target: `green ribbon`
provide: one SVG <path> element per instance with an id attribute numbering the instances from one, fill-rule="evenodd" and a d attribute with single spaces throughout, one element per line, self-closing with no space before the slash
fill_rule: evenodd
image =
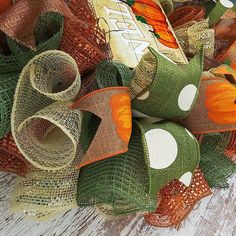
<path id="1" fill-rule="evenodd" d="M 203 68 L 203 50 L 196 54 L 196 56 L 186 65 L 178 65 L 174 64 L 160 55 L 152 49 L 150 49 L 151 52 L 156 59 L 156 72 L 151 84 L 138 96 L 132 101 L 132 108 L 137 111 L 149 116 L 156 117 L 167 118 L 165 119 L 173 118 L 186 117 L 189 113 L 191 109 L 194 105 L 198 95 L 198 90 L 201 76 Z M 191 100 L 190 104 L 186 104 L 182 99 Z M 149 72 L 147 72 L 145 77 L 149 78 Z M 189 94 L 188 90 L 192 90 L 192 94 Z M 132 88 L 132 81 L 131 86 Z"/>
<path id="2" fill-rule="evenodd" d="M 102 61 L 97 65 L 96 70 L 96 78 L 98 85 L 99 88 L 111 87 L 115 87 L 120 86 L 129 87 L 130 85 L 131 80 L 132 76 L 130 69 L 125 65 L 121 63 L 109 61 Z"/>
<path id="3" fill-rule="evenodd" d="M 223 16 L 224 13 L 229 9 L 233 8 L 234 4 L 231 1 L 227 0 L 219 0 L 215 7 L 212 10 L 209 14 L 209 23 L 210 27 L 211 27 L 220 20 L 221 16 Z"/>

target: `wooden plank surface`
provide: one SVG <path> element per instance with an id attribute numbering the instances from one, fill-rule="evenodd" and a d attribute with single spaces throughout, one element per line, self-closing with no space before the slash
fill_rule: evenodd
<path id="1" fill-rule="evenodd" d="M 229 189 L 220 191 L 216 190 L 214 194 L 202 200 L 200 204 L 196 205 L 195 209 L 181 226 L 178 231 L 175 229 L 157 228 L 147 225 L 141 217 L 137 216 L 133 216 L 112 220 L 107 220 L 101 215 L 96 212 L 94 208 L 78 209 L 74 209 L 53 219 L 43 222 L 37 222 L 27 219 L 20 215 L 12 213 L 9 209 L 9 196 L 14 184 L 15 178 L 11 175 L 0 173 L 0 186 L 1 190 L 0 195 L 0 236 L 74 236 L 78 235 L 85 236 L 93 236 L 97 235 L 102 236 L 173 236 L 236 236 L 236 176 L 231 178 Z"/>

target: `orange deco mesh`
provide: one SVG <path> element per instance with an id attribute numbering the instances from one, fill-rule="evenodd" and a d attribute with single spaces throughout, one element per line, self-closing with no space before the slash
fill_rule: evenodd
<path id="1" fill-rule="evenodd" d="M 170 183 L 163 188 L 161 190 L 159 194 L 160 198 L 160 203 L 157 208 L 155 213 L 152 213 L 145 215 L 145 220 L 150 224 L 157 227 L 163 227 L 178 226 L 182 220 L 186 218 L 194 206 L 198 201 L 212 193 L 200 169 L 197 169 L 194 174 L 191 186 L 187 188 L 181 181 L 175 180 Z"/>
<path id="2" fill-rule="evenodd" d="M 73 21 L 69 19 L 65 19 L 64 32 L 61 44 L 60 50 L 64 51 L 72 56 L 75 60 L 79 68 L 79 70 L 82 75 L 89 70 L 93 69 L 98 62 L 107 58 L 108 58 L 108 44 L 106 44 L 106 40 L 105 33 L 101 30 L 97 24 L 97 20 L 94 11 L 92 7 L 87 0 L 73 0 L 69 2 L 69 7 L 75 16 L 79 19 L 84 20 L 88 22 L 90 26 L 89 27 Z"/>
<path id="3" fill-rule="evenodd" d="M 227 147 L 226 147 L 225 151 L 225 155 L 231 159 L 235 164 L 236 162 L 236 131 L 232 131 L 234 132 L 231 132 L 231 135 L 230 140 Z"/>
<path id="4" fill-rule="evenodd" d="M 14 174 L 21 176 L 25 176 L 28 172 L 29 163 L 27 162 L 23 156 L 19 151 L 11 134 L 9 134 L 0 140 L 0 171 L 13 173 Z"/>

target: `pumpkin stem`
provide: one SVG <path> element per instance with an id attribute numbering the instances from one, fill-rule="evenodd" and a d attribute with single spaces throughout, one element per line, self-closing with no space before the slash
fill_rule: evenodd
<path id="1" fill-rule="evenodd" d="M 158 40 L 160 37 L 161 36 L 154 31 L 153 30 L 149 30 L 149 32 L 153 33 Z"/>
<path id="2" fill-rule="evenodd" d="M 134 6 L 135 1 L 136 0 L 118 0 L 121 2 L 131 7 L 133 4 Z"/>

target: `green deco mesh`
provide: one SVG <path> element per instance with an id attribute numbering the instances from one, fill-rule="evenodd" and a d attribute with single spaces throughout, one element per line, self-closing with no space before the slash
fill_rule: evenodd
<path id="1" fill-rule="evenodd" d="M 143 150 L 140 133 L 138 127 L 134 124 L 132 136 L 129 145 L 129 152 L 101 161 L 92 164 L 82 168 L 78 182 L 78 203 L 80 206 L 97 205 L 102 205 L 102 207 L 108 208 L 111 214 L 115 215 L 119 215 L 134 212 L 151 211 L 155 210 L 156 199 L 149 199 L 148 194 L 148 171 L 143 156 Z"/>
<path id="2" fill-rule="evenodd" d="M 96 78 L 98 85 L 99 88 L 112 87 L 120 86 L 124 86 L 128 87 L 130 84 L 132 78 L 132 74 L 130 69 L 125 65 L 121 63 L 109 61 L 102 61 L 97 65 L 96 72 Z"/>
<path id="3" fill-rule="evenodd" d="M 200 167 L 202 170 L 206 179 L 209 184 L 210 187 L 214 187 L 227 188 L 228 186 L 227 180 L 232 174 L 236 173 L 236 164 L 226 157 L 224 153 L 225 148 L 228 143 L 228 137 L 227 133 L 222 133 L 224 134 L 210 135 L 205 136 L 201 145 L 201 156 Z"/>
<path id="4" fill-rule="evenodd" d="M 7 74 L 0 74 L 0 138 L 2 138 L 6 133 L 10 132 L 11 128 L 10 127 L 10 120 L 11 110 L 13 102 L 13 98 L 18 78 L 18 75 L 14 73 L 9 73 Z"/>
<path id="5" fill-rule="evenodd" d="M 61 41 L 63 30 L 64 21 L 62 16 L 57 13 L 46 13 L 41 16 L 35 29 L 35 36 L 37 48 L 38 50 L 34 51 L 19 44 L 11 39 L 7 37 L 7 42 L 9 50 L 10 55 L 0 54 L 0 138 L 4 137 L 10 130 L 10 117 L 13 101 L 14 94 L 19 75 L 22 69 L 27 63 L 28 61 L 36 55 L 44 51 L 52 49 L 58 49 Z"/>

